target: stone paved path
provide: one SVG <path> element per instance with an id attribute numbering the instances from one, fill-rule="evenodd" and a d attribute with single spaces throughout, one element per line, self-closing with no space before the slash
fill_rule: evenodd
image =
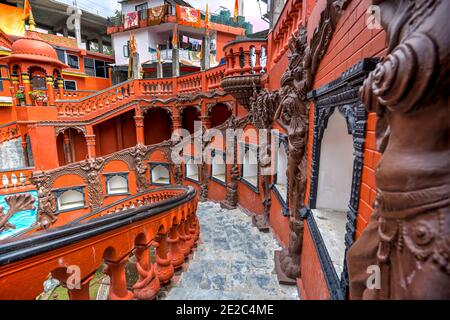
<path id="1" fill-rule="evenodd" d="M 166 300 L 259 300 L 298 299 L 297 289 L 294 287 L 279 285 L 274 270 L 273 251 L 281 249 L 271 233 L 261 233 L 251 224 L 251 218 L 239 209 L 229 211 L 220 208 L 219 204 L 209 202 L 198 204 L 198 216 L 201 227 L 201 236 L 197 250 L 187 267 L 187 271 L 183 272 L 179 281 L 167 294 Z"/>

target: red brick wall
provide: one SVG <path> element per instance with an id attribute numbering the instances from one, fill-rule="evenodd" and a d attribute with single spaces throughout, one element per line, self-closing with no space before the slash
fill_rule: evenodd
<path id="1" fill-rule="evenodd" d="M 370 0 L 355 0 L 350 2 L 348 6 L 339 20 L 335 31 L 331 40 L 327 51 L 320 63 L 316 74 L 313 87 L 317 88 L 337 78 L 346 70 L 364 58 L 373 57 L 383 57 L 386 53 L 386 33 L 382 30 L 371 30 L 366 27 L 366 21 L 367 17 L 366 12 L 371 2 Z M 366 137 L 365 155 L 362 177 L 362 183 L 357 224 L 356 239 L 360 236 L 363 230 L 366 226 L 372 211 L 372 205 L 375 198 L 375 191 L 376 187 L 374 174 L 380 155 L 376 150 L 375 135 L 376 117 L 373 113 L 368 116 L 368 123 Z M 312 138 L 314 115 L 314 107 L 311 103 L 310 114 L 310 120 L 308 148 L 308 171 L 311 167 Z M 316 26 L 312 27 L 313 18 L 311 17 L 309 21 L 308 31 L 313 30 Z M 312 16 L 315 16 L 316 10 L 315 8 Z M 308 182 L 308 196 L 309 194 L 309 180 Z"/>
<path id="2" fill-rule="evenodd" d="M 331 298 L 325 280 L 315 246 L 308 227 L 305 220 L 304 233 L 303 246 L 301 260 L 301 280 L 302 286 L 301 291 L 303 295 L 301 298 L 311 300 L 327 300 Z"/>

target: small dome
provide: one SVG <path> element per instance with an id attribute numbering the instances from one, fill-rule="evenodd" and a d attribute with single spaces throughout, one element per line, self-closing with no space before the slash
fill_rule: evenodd
<path id="1" fill-rule="evenodd" d="M 58 56 L 54 48 L 48 43 L 39 37 L 38 33 L 31 31 L 27 31 L 26 36 L 15 41 L 12 45 L 11 50 L 10 56 L 0 57 L 0 61 L 6 61 L 10 63 L 13 63 L 17 61 L 32 61 L 39 65 L 50 65 L 57 68 L 67 68 L 68 66 L 61 62 L 58 58 Z"/>
<path id="2" fill-rule="evenodd" d="M 12 54 L 30 55 L 39 56 L 43 56 L 52 59 L 58 60 L 57 54 L 54 48 L 39 37 L 36 32 L 28 31 L 25 37 L 19 39 L 13 43 L 12 48 Z"/>

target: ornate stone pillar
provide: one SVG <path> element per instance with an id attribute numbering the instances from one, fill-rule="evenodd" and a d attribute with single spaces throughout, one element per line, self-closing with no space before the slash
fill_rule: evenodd
<path id="1" fill-rule="evenodd" d="M 178 235 L 180 239 L 180 245 L 179 247 L 181 252 L 184 256 L 185 259 L 188 255 L 189 255 L 190 251 L 189 243 L 190 237 L 185 234 L 185 227 L 186 221 L 182 221 L 180 225 L 178 225 Z"/>
<path id="2" fill-rule="evenodd" d="M 180 239 L 178 233 L 178 225 L 174 225 L 170 231 L 168 240 L 169 246 L 169 257 L 174 269 L 178 269 L 183 265 L 184 261 L 184 255 L 181 251 L 180 246 Z"/>
<path id="3" fill-rule="evenodd" d="M 70 143 L 70 137 L 68 133 L 68 130 L 66 130 L 63 134 L 63 152 L 64 150 L 65 163 L 68 164 L 72 163 L 73 161 Z"/>
<path id="4" fill-rule="evenodd" d="M 150 261 L 150 252 L 149 247 L 145 246 L 137 246 L 135 252 L 136 262 L 136 266 L 139 277 L 138 281 L 136 283 L 133 287 L 134 298 L 138 300 L 151 300 L 155 298 L 158 293 L 160 289 L 160 282 L 158 277 L 155 271 L 155 267 Z"/>
<path id="5" fill-rule="evenodd" d="M 194 245 L 194 239 L 191 234 L 190 226 L 191 222 L 191 218 L 189 217 L 188 217 L 184 224 L 184 233 L 186 241 L 187 248 L 189 249 L 189 253 L 188 254 L 191 252 Z"/>
<path id="6" fill-rule="evenodd" d="M 174 274 L 174 267 L 170 259 L 167 254 L 167 234 L 163 234 L 156 237 L 155 242 L 157 243 L 156 248 L 156 266 L 155 270 L 160 282 L 163 284 L 170 281 Z"/>
<path id="7" fill-rule="evenodd" d="M 118 262 L 106 261 L 107 267 L 105 271 L 111 279 L 109 294 L 109 300 L 131 300 L 133 297 L 133 293 L 127 290 L 125 267 L 128 260 L 128 255 Z"/>
<path id="8" fill-rule="evenodd" d="M 46 75 L 46 81 L 48 100 L 48 105 L 51 106 L 55 105 L 55 99 L 54 84 L 53 77 L 50 75 Z"/>
<path id="9" fill-rule="evenodd" d="M 32 103 L 30 95 L 31 90 L 30 75 L 27 73 L 22 73 L 22 79 L 24 88 L 24 92 L 25 96 L 26 105 L 32 105 Z"/>
<path id="10" fill-rule="evenodd" d="M 85 137 L 87 146 L 88 156 L 91 159 L 95 159 L 96 157 L 96 137 L 92 126 L 86 126 L 86 133 Z"/>
<path id="11" fill-rule="evenodd" d="M 58 89 L 59 99 L 63 99 L 64 95 L 64 80 L 62 78 L 58 78 L 60 79 L 57 79 Z"/>
<path id="12" fill-rule="evenodd" d="M 181 129 L 182 127 L 182 121 L 179 107 L 180 106 L 176 105 L 175 106 L 173 109 L 172 117 L 173 127 L 174 130 Z"/>
<path id="13" fill-rule="evenodd" d="M 134 117 L 135 121 L 136 131 L 137 143 L 140 144 L 145 145 L 144 123 L 144 116 L 140 115 L 138 115 Z"/>

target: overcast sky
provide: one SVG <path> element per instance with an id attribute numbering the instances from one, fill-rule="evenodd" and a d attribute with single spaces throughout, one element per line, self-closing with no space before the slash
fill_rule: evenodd
<path id="1" fill-rule="evenodd" d="M 76 0 L 79 7 L 82 9 L 104 16 L 111 16 L 116 9 L 120 9 L 120 5 L 117 0 Z M 261 19 L 260 8 L 257 0 L 240 0 L 244 2 L 244 13 L 246 20 L 251 22 L 254 27 L 254 32 L 264 30 L 268 28 L 268 24 Z M 209 9 L 211 13 L 218 12 L 220 11 L 220 6 L 228 8 L 233 15 L 235 0 L 185 0 L 193 6 L 202 10 L 206 10 L 206 3 L 209 3 Z M 57 1 L 69 4 L 73 4 L 74 0 L 57 0 Z M 262 12 L 266 12 L 266 6 L 264 3 L 260 2 Z"/>

